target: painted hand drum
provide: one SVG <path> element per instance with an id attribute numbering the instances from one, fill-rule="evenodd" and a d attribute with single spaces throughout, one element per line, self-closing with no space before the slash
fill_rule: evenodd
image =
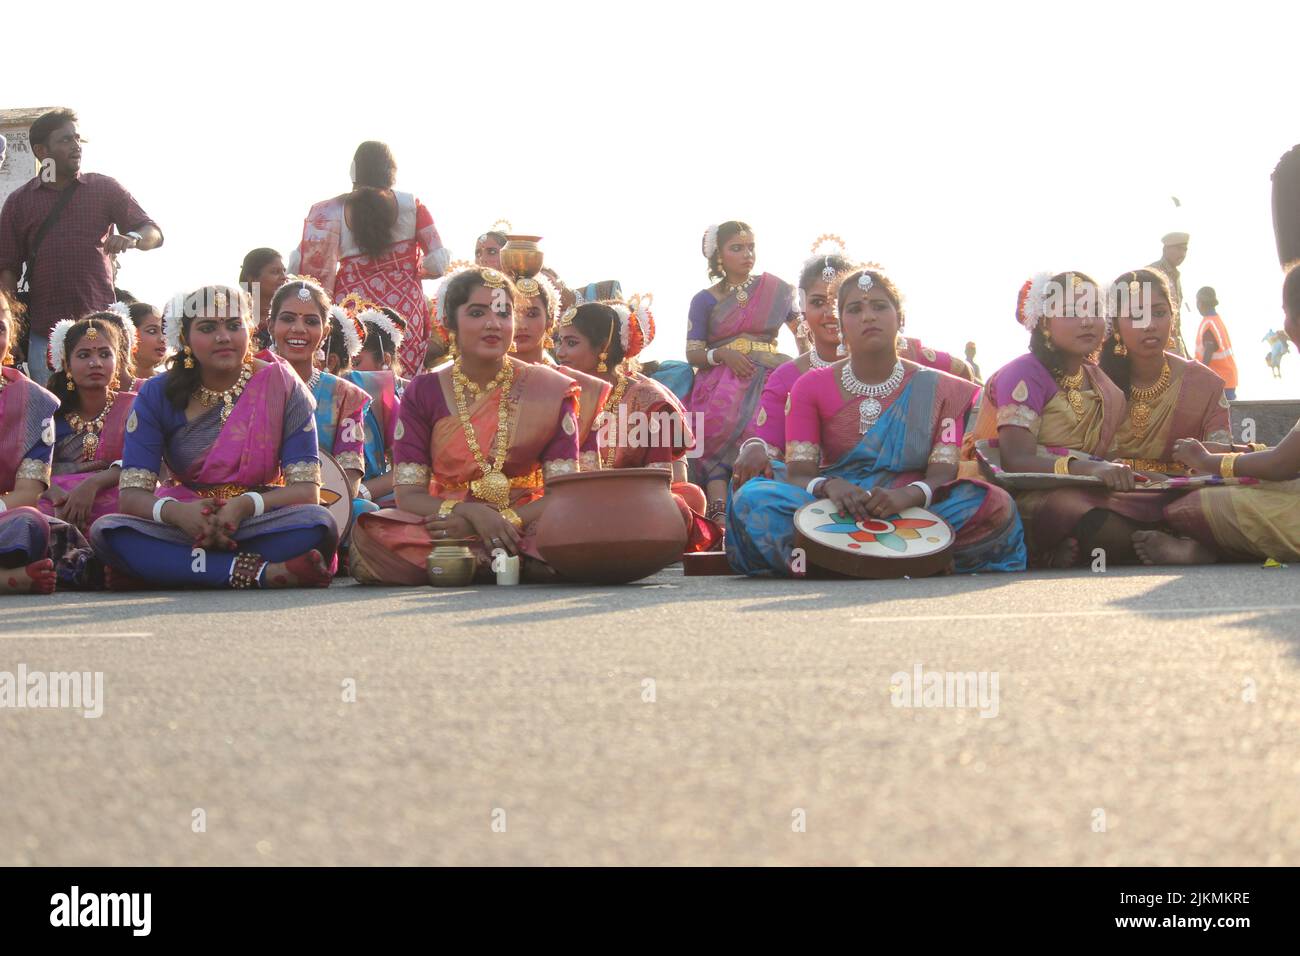
<path id="1" fill-rule="evenodd" d="M 830 501 L 823 499 L 802 506 L 794 516 L 796 546 L 804 549 L 809 562 L 819 567 L 853 577 L 875 579 L 930 576 L 948 569 L 955 540 L 953 529 L 939 515 L 920 507 L 907 508 L 897 515 L 860 521 L 847 514 L 839 513 Z"/>
<path id="2" fill-rule="evenodd" d="M 349 495 L 347 477 L 343 468 L 331 454 L 322 450 L 318 452 L 320 458 L 322 483 L 320 491 L 320 504 L 327 509 L 338 527 L 340 541 L 344 540 L 350 531 L 353 520 L 352 500 Z"/>

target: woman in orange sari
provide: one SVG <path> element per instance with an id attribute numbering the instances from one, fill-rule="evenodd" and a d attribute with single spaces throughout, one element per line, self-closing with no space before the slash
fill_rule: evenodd
<path id="1" fill-rule="evenodd" d="M 605 377 L 613 389 L 596 422 L 600 443 L 599 468 L 659 468 L 672 475 L 671 489 L 687 528 L 689 552 L 720 549 L 723 529 L 705 517 L 706 502 L 702 488 L 687 481 L 685 456 L 695 448 L 695 440 L 685 412 L 675 395 L 661 383 L 638 373 L 634 359 L 654 337 L 654 322 L 647 307 L 635 297 L 631 306 L 623 303 L 587 303 L 565 312 L 558 331 L 557 356 L 564 365 Z"/>
<path id="2" fill-rule="evenodd" d="M 122 352 L 119 328 L 106 313 L 94 313 L 79 320 L 60 320 L 51 333 L 52 374 L 47 384 L 62 403 L 55 417 L 55 444 L 51 481 L 40 502 L 42 513 L 64 520 L 86 535 L 93 521 L 118 510 L 118 489 L 127 423 L 136 394 L 118 387 L 123 376 L 129 380 L 130 371 L 118 365 Z"/>
<path id="3" fill-rule="evenodd" d="M 523 555 L 523 576 L 544 580 L 552 574 L 537 553 L 533 539 L 536 523 L 545 509 L 544 486 L 546 478 L 578 471 L 577 383 L 543 365 L 529 365 L 508 355 L 517 300 L 513 283 L 499 271 L 475 267 L 459 273 L 442 283 L 437 312 L 446 322 L 457 358 L 451 363 L 413 380 L 402 398 L 394 446 L 396 508 L 360 515 L 352 534 L 351 572 L 358 581 L 371 584 L 418 585 L 426 583 L 426 557 L 435 545 L 453 539 L 466 540 L 478 562 L 478 576 L 489 581 L 493 551 Z"/>
<path id="4" fill-rule="evenodd" d="M 1016 319 L 1031 333 L 1030 351 L 995 372 L 987 382 L 978 419 L 965 448 L 970 457 L 974 441 L 986 440 L 998 449 L 1001 470 L 1006 472 L 1087 475 L 1101 478 L 1109 492 L 1132 491 L 1136 482 L 1131 466 L 1107 460 L 1124 417 L 1124 394 L 1091 359 L 1103 342 L 1106 330 L 1104 293 L 1096 281 L 1078 271 L 1055 274 L 1042 273 L 1021 288 Z M 1106 495 L 1073 488 L 1016 492 L 1014 496 L 1022 519 L 1031 566 L 1068 567 L 1099 546 L 1116 553 L 1131 546 L 1131 529 L 1108 535 L 1102 532 L 1108 513 L 1098 500 Z M 962 468 L 962 476 L 979 473 L 971 468 Z"/>

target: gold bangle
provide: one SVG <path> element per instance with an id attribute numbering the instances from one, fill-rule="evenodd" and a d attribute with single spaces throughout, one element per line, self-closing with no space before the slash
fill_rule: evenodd
<path id="1" fill-rule="evenodd" d="M 505 507 L 500 512 L 501 516 L 505 518 L 517 530 L 522 530 L 524 523 L 521 517 L 510 507 Z"/>
<path id="2" fill-rule="evenodd" d="M 461 503 L 459 499 L 444 498 L 440 505 L 437 516 L 440 519 L 444 519 L 450 516 L 455 506 Z"/>
<path id="3" fill-rule="evenodd" d="M 1252 452 L 1257 452 L 1267 450 L 1268 446 L 1263 443 L 1253 442 L 1248 444 Z"/>
<path id="4" fill-rule="evenodd" d="M 1054 463 L 1054 473 L 1058 475 L 1070 475 L 1069 466 L 1071 459 L 1069 456 L 1059 456 Z"/>
<path id="5" fill-rule="evenodd" d="M 1226 479 L 1235 477 L 1235 461 L 1241 453 L 1231 453 L 1222 455 L 1220 459 L 1220 476 Z"/>

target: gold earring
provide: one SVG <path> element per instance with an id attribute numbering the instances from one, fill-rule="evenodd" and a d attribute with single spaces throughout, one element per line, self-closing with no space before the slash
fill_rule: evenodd
<path id="1" fill-rule="evenodd" d="M 66 391 L 71 392 L 75 391 L 75 384 L 73 380 L 69 374 L 67 381 L 66 387 Z"/>
<path id="2" fill-rule="evenodd" d="M 608 369 L 607 362 L 608 353 L 603 351 L 599 354 L 599 358 L 597 368 L 598 373 L 606 373 Z"/>
<path id="3" fill-rule="evenodd" d="M 1122 339 L 1117 334 L 1116 339 L 1116 345 L 1114 351 L 1114 355 L 1121 357 L 1127 356 L 1128 352 L 1127 348 Z"/>
<path id="4" fill-rule="evenodd" d="M 448 356 L 454 361 L 458 359 L 457 342 L 456 331 L 448 331 Z"/>
<path id="5" fill-rule="evenodd" d="M 553 349 L 555 345 L 550 329 L 549 329 L 544 333 L 543 346 L 546 349 Z"/>
<path id="6" fill-rule="evenodd" d="M 195 367 L 195 363 L 192 357 L 192 350 L 187 344 L 184 348 L 184 353 L 185 357 L 183 363 L 184 368 L 191 369 Z"/>

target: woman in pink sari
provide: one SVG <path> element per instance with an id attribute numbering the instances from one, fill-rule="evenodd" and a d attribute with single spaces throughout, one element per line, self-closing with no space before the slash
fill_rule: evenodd
<path id="1" fill-rule="evenodd" d="M 159 587 L 268 588 L 329 585 L 328 565 L 337 547 L 338 529 L 328 511 L 319 505 L 320 467 L 311 397 L 293 369 L 278 358 L 266 362 L 252 357 L 251 333 L 256 320 L 248 294 L 223 286 L 209 286 L 172 302 L 166 316 L 168 342 L 175 351 L 168 373 L 146 382 L 128 419 L 120 485 L 120 513 L 101 518 L 92 526 L 93 547 L 110 569 L 109 587 Z M 171 477 L 158 485 L 164 462 Z"/>
<path id="2" fill-rule="evenodd" d="M 427 583 L 426 559 L 433 546 L 447 540 L 465 540 L 477 558 L 479 577 L 489 579 L 493 551 L 522 555 L 524 577 L 547 579 L 551 570 L 541 561 L 533 541 L 535 525 L 545 509 L 544 489 L 547 478 L 578 471 L 577 383 L 551 368 L 519 361 L 509 355 L 517 293 L 507 276 L 494 270 L 474 266 L 442 283 L 437 313 L 445 318 L 457 356 L 455 361 L 414 379 L 402 397 L 396 434 L 394 477 L 397 508 L 360 515 L 351 535 L 350 568 L 355 579 L 366 584 L 419 585 Z"/>
<path id="3" fill-rule="evenodd" d="M 54 440 L 54 416 L 60 400 L 7 364 L 17 331 L 17 306 L 5 290 L 0 289 L 0 374 L 0 594 L 53 593 L 57 578 L 50 555 L 51 522 L 35 508 L 49 484 Z"/>
<path id="4" fill-rule="evenodd" d="M 686 348 L 687 361 L 697 369 L 686 408 L 701 422 L 700 455 L 694 462 L 694 481 L 706 489 L 709 518 L 723 520 L 727 487 L 740 445 L 754 434 L 761 396 L 770 372 L 791 359 L 777 350 L 776 337 L 783 323 L 795 328 L 794 288 L 772 274 L 753 275 L 755 244 L 752 227 L 740 221 L 730 221 L 708 228 L 703 239 L 703 250 L 714 285 L 696 295 L 690 307 Z"/>
<path id="5" fill-rule="evenodd" d="M 55 419 L 55 444 L 51 483 L 40 501 L 41 512 L 68 522 L 84 534 L 95 520 L 118 510 L 118 482 L 120 475 L 126 424 L 136 395 L 128 390 L 119 390 L 120 376 L 130 374 L 117 365 L 122 350 L 118 327 L 103 313 L 94 313 L 80 320 L 63 320 L 56 324 L 51 335 L 52 374 L 48 384 L 62 402 Z"/>
<path id="6" fill-rule="evenodd" d="M 412 194 L 395 190 L 396 163 L 386 143 L 367 141 L 358 146 L 353 163 L 353 191 L 315 204 L 305 220 L 302 240 L 290 261 L 290 272 L 315 276 L 336 303 L 354 292 L 363 300 L 389 307 L 407 317 L 408 329 L 400 354 L 404 368 L 421 368 L 429 334 L 429 312 L 420 280 L 439 277 L 450 261 L 428 209 Z"/>

